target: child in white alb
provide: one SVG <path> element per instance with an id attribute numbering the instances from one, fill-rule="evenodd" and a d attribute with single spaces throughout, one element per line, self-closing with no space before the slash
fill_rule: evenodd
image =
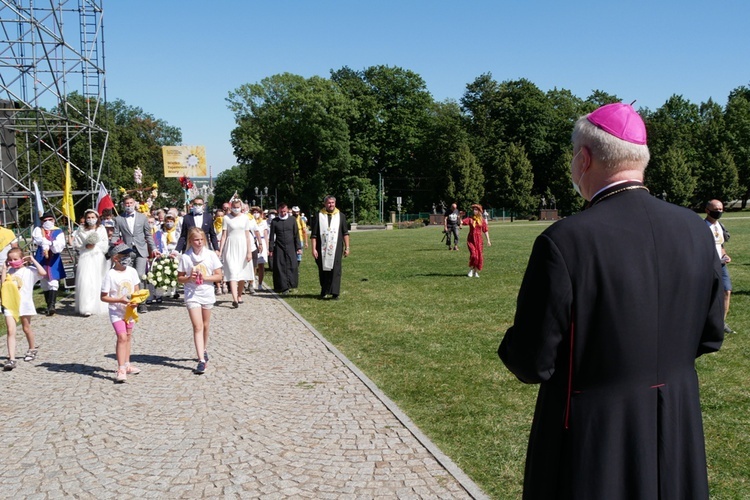
<path id="1" fill-rule="evenodd" d="M 103 281 L 101 291 L 101 300 L 109 304 L 109 316 L 117 337 L 116 348 L 116 355 L 118 366 L 115 381 L 119 383 L 126 382 L 128 373 L 134 375 L 140 373 L 140 369 L 130 365 L 130 358 L 134 325 L 133 319 L 126 323 L 124 318 L 128 306 L 133 307 L 137 304 L 131 302 L 133 293 L 139 290 L 140 279 L 136 270 L 132 267 L 134 250 L 126 244 L 121 243 L 110 249 L 109 254 L 112 264 Z"/>
<path id="2" fill-rule="evenodd" d="M 222 282 L 222 264 L 216 253 L 206 248 L 206 239 L 204 231 L 198 227 L 192 227 L 188 230 L 187 239 L 187 244 L 189 248 L 181 257 L 178 267 L 178 282 L 184 285 L 185 302 L 193 328 L 194 342 L 199 362 L 195 371 L 198 375 L 205 373 L 208 360 L 207 348 L 211 310 L 215 302 L 214 284 Z"/>

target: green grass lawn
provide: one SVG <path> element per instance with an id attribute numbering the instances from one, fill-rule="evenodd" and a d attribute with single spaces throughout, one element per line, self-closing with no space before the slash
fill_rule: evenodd
<path id="1" fill-rule="evenodd" d="M 352 256 L 345 259 L 341 301 L 323 303 L 315 299 L 319 293 L 317 270 L 308 251 L 303 261 L 300 288 L 286 300 L 394 400 L 425 433 L 493 498 L 520 498 L 525 450 L 538 387 L 521 384 L 504 368 L 496 353 L 500 340 L 513 319 L 516 297 L 534 238 L 547 226 L 543 223 L 516 222 L 491 224 L 492 247 L 485 249 L 485 269 L 480 279 L 468 278 L 468 251 L 449 252 L 441 241 L 441 227 L 355 233 L 351 235 Z M 735 292 L 728 321 L 739 333 L 728 337 L 721 352 L 701 358 L 697 364 L 702 386 L 710 485 L 713 498 L 750 498 L 750 440 L 748 436 L 750 400 L 748 356 L 750 317 L 747 306 L 750 294 L 750 219 L 731 213 L 722 220 L 733 235 L 726 249 L 734 261 L 730 263 Z"/>

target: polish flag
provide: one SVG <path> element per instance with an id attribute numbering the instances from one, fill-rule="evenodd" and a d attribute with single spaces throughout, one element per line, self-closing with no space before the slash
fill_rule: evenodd
<path id="1" fill-rule="evenodd" d="M 103 183 L 100 182 L 98 197 L 97 202 L 97 212 L 101 215 L 104 209 L 114 209 L 114 204 L 110 196 Z"/>

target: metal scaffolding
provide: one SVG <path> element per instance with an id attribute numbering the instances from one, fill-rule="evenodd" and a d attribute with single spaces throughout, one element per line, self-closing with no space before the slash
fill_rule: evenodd
<path id="1" fill-rule="evenodd" d="M 96 196 L 106 153 L 108 132 L 96 123 L 106 108 L 106 97 L 102 0 L 0 0 L 0 184 L 0 224 L 20 229 L 27 224 L 19 220 L 19 207 L 30 202 L 34 193 L 33 183 L 37 182 L 41 191 L 45 209 L 58 213 L 63 191 L 50 180 L 59 179 L 68 163 L 78 182 L 77 190 L 73 190 L 74 199 L 88 207 L 94 205 L 90 197 Z"/>

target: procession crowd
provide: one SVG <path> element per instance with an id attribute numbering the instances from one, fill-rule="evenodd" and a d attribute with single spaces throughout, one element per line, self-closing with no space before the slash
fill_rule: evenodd
<path id="1" fill-rule="evenodd" d="M 112 209 L 86 210 L 72 235 L 57 226 L 53 212 L 45 212 L 32 232 L 33 254 L 25 255 L 12 231 L 0 227 L 3 308 L 7 327 L 8 360 L 3 365 L 5 372 L 16 368 L 16 326 L 19 321 L 29 343 L 24 361 L 32 361 L 39 354 L 30 318 L 37 314 L 32 293 L 38 281 L 46 302 L 45 315 L 55 316 L 58 290 L 66 276 L 62 255 L 68 244 L 75 252 L 75 313 L 85 317 L 108 313 L 116 335 L 117 382 L 125 382 L 128 375 L 141 372 L 129 360 L 132 334 L 139 315 L 148 312 L 150 304 L 163 302 L 164 298 L 179 298 L 182 292 L 192 326 L 198 362 L 195 373 L 205 373 L 208 360 L 207 349 L 211 310 L 219 294 L 231 294 L 233 308 L 241 307 L 244 293 L 253 295 L 262 290 L 267 268 L 272 270 L 273 290 L 283 296 L 298 287 L 299 267 L 305 249 L 309 247 L 318 266 L 321 289 L 320 298 L 339 299 L 341 277 L 341 257 L 350 254 L 347 219 L 335 206 L 335 197 L 327 197 L 323 209 L 309 222 L 299 208 L 280 204 L 277 209 L 263 210 L 234 197 L 212 212 L 208 211 L 203 197 L 193 198 L 188 214 L 175 208 L 157 209 L 144 213 L 132 196 L 124 196 L 121 213 L 116 215 Z"/>

